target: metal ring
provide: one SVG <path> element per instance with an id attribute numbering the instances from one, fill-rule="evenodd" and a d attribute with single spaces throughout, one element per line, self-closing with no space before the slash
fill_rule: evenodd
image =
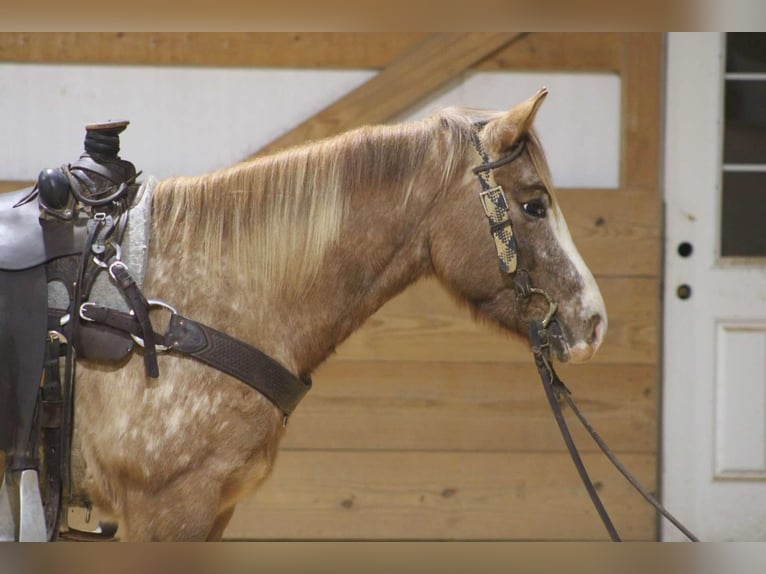
<path id="1" fill-rule="evenodd" d="M 112 263 L 121 262 L 122 256 L 122 252 L 120 244 L 109 241 L 109 245 L 115 248 L 115 255 L 112 259 L 116 260 Z M 92 259 L 94 263 L 98 266 L 102 268 L 108 268 L 111 266 L 95 255 L 93 255 Z"/>
<path id="2" fill-rule="evenodd" d="M 54 330 L 49 330 L 47 335 L 49 339 L 51 339 L 58 338 L 62 343 L 67 344 L 68 344 L 68 340 L 67 338 L 62 332 Z"/>
<path id="3" fill-rule="evenodd" d="M 160 307 L 166 309 L 173 315 L 177 315 L 178 313 L 175 307 L 162 300 L 156 299 L 147 299 L 148 307 Z M 132 333 L 130 335 L 136 344 L 145 349 L 144 339 Z M 155 349 L 160 352 L 168 351 L 172 347 L 160 344 L 155 344 Z M 132 309 L 129 312 L 130 315 L 136 315 Z"/>
<path id="4" fill-rule="evenodd" d="M 542 327 L 545 329 L 548 325 L 557 311 L 558 306 L 552 299 L 544 290 L 537 288 L 532 287 L 530 290 L 531 293 L 536 293 L 542 295 L 547 301 L 549 305 L 549 308 L 545 316 L 541 322 Z"/>
<path id="5" fill-rule="evenodd" d="M 114 269 L 116 266 L 120 266 L 127 271 L 127 265 L 121 260 L 117 259 L 108 265 L 108 271 L 110 276 L 114 281 L 118 281 L 118 279 L 114 273 Z"/>
<path id="6" fill-rule="evenodd" d="M 88 306 L 94 306 L 95 304 L 91 302 L 85 302 L 80 306 L 79 310 L 79 314 L 80 318 L 86 321 L 90 322 L 94 322 L 95 320 L 88 317 L 83 314 L 83 310 Z"/>

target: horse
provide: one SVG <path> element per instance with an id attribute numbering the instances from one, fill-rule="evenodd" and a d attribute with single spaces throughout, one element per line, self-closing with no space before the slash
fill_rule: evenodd
<path id="1" fill-rule="evenodd" d="M 551 339 L 551 353 L 560 361 L 582 362 L 591 358 L 603 340 L 607 326 L 606 310 L 597 283 L 575 247 L 556 198 L 544 152 L 532 123 L 548 91 L 544 90 L 503 112 L 451 107 L 417 121 L 394 125 L 368 126 L 199 176 L 174 177 L 160 181 L 153 194 L 151 240 L 144 292 L 174 304 L 180 311 L 261 349 L 296 375 L 306 379 L 355 330 L 388 300 L 422 277 L 434 276 L 481 320 L 486 320 L 523 339 L 528 321 L 549 309 L 543 297 L 522 298 L 510 274 L 499 269 L 496 247 L 479 194 L 481 189 L 473 167 L 482 162 L 475 143 L 496 163 L 491 172 L 505 191 L 519 261 L 531 284 L 559 305 L 553 320 L 560 335 Z M 220 540 L 238 502 L 253 492 L 272 471 L 284 432 L 283 415 L 268 399 L 227 375 L 173 353 L 160 354 L 160 378 L 147 378 L 140 354 L 135 352 L 120 365 L 83 361 L 77 372 L 72 463 L 75 491 L 119 523 L 121 540 Z M 513 152 L 513 161 L 495 161 Z"/>

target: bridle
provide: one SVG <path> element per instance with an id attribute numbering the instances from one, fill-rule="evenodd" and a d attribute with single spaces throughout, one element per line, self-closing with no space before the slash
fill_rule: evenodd
<path id="1" fill-rule="evenodd" d="M 561 398 L 565 401 L 607 457 L 635 489 L 658 511 L 683 533 L 691 542 L 699 540 L 663 507 L 635 478 L 619 461 L 578 409 L 569 390 L 556 373 L 550 359 L 550 345 L 548 329 L 558 309 L 558 305 L 546 291 L 532 286 L 528 272 L 519 265 L 517 247 L 513 231 L 508 202 L 503 189 L 494 180 L 493 170 L 511 163 L 521 156 L 525 149 L 527 140 L 524 136 L 518 139 L 507 154 L 495 160 L 491 160 L 482 143 L 480 133 L 486 123 L 475 123 L 471 133 L 472 143 L 482 162 L 471 171 L 478 176 L 481 188 L 479 196 L 495 243 L 500 271 L 512 277 L 516 296 L 516 308 L 536 294 L 545 298 L 548 303 L 548 310 L 542 320 L 532 320 L 528 322 L 530 344 L 536 366 L 548 401 L 569 453 L 594 506 L 613 542 L 621 540 L 589 476 L 569 430 L 561 409 Z"/>
<path id="2" fill-rule="evenodd" d="M 482 189 L 479 195 L 496 248 L 500 271 L 513 277 L 517 310 L 521 302 L 528 300 L 535 294 L 542 296 L 548 302 L 548 310 L 541 322 L 543 329 L 546 329 L 556 313 L 558 306 L 548 293 L 531 285 L 528 270 L 518 266 L 518 254 L 507 200 L 503 188 L 494 181 L 493 170 L 513 162 L 525 151 L 527 141 L 525 137 L 518 140 L 507 154 L 497 160 L 491 161 L 483 145 L 479 133 L 484 124 L 475 124 L 472 133 L 472 141 L 475 149 L 483 162 L 471 170 L 477 176 Z"/>

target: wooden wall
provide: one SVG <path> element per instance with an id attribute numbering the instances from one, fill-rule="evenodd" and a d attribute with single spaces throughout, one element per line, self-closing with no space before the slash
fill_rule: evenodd
<path id="1" fill-rule="evenodd" d="M 572 465 L 548 408 L 526 345 L 475 322 L 434 281 L 424 281 L 388 303 L 315 374 L 315 387 L 294 415 L 273 476 L 254 498 L 239 505 L 226 536 L 244 539 L 395 539 L 590 540 L 606 536 Z M 558 194 L 576 243 L 601 286 L 609 314 L 609 333 L 596 359 L 587 365 L 560 368 L 560 373 L 599 432 L 643 483 L 652 488 L 657 484 L 660 239 L 662 226 L 659 176 L 661 76 L 663 41 L 661 34 L 567 33 L 425 35 L 416 33 L 222 34 L 10 34 L 0 34 L 0 61 L 298 67 L 379 68 L 381 74 L 297 128 L 274 146 L 386 118 L 370 116 L 371 105 L 398 91 L 406 74 L 425 74 L 430 90 L 466 68 L 579 72 L 592 71 L 619 74 L 623 85 L 620 189 L 561 189 Z M 607 463 L 581 431 L 575 436 L 617 527 L 626 539 L 653 540 L 657 537 L 655 514 Z M 392 115 L 424 94 L 411 92 L 383 112 Z"/>

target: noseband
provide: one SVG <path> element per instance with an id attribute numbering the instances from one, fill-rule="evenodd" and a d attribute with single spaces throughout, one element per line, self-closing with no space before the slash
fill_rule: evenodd
<path id="1" fill-rule="evenodd" d="M 569 453 L 594 506 L 612 541 L 621 541 L 620 537 L 598 495 L 575 445 L 561 409 L 561 400 L 565 401 L 610 461 L 637 491 L 658 511 L 692 541 L 699 540 L 662 506 L 651 493 L 641 486 L 635 478 L 619 461 L 578 409 L 569 390 L 556 373 L 550 361 L 550 348 L 548 327 L 558 309 L 557 303 L 543 290 L 531 286 L 529 274 L 524 268 L 518 267 L 518 257 L 507 198 L 501 186 L 494 181 L 493 170 L 511 163 L 523 154 L 527 141 L 525 137 L 520 138 L 506 155 L 492 162 L 483 145 L 479 133 L 485 123 L 476 123 L 472 132 L 472 143 L 482 162 L 471 171 L 478 176 L 482 191 L 479 195 L 497 251 L 500 271 L 513 277 L 517 308 L 534 294 L 542 295 L 548 301 L 548 311 L 541 321 L 533 320 L 528 323 L 529 338 L 535 362 L 548 401 Z"/>

